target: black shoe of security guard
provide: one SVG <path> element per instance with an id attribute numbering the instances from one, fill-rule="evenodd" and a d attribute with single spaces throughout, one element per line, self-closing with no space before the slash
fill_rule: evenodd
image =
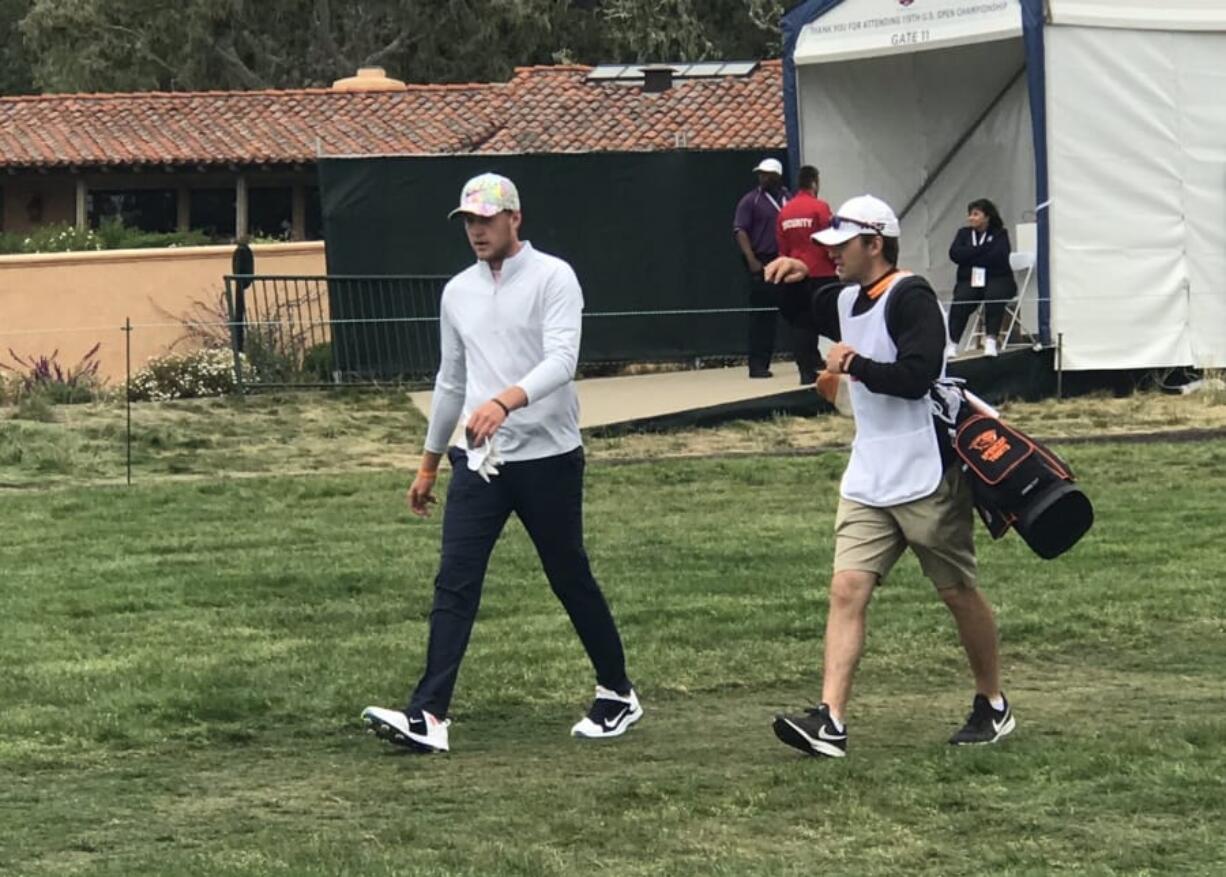
<path id="1" fill-rule="evenodd" d="M 841 731 L 837 730 L 826 704 L 820 704 L 814 708 L 806 710 L 804 715 L 777 714 L 773 723 L 774 733 L 780 741 L 809 755 L 836 758 L 845 757 L 847 749 L 847 734 L 846 727 Z"/>
<path id="2" fill-rule="evenodd" d="M 755 369 L 749 371 L 749 377 L 752 379 L 765 379 L 773 377 L 773 373 L 768 369 L 758 370 L 760 369 Z"/>
<path id="3" fill-rule="evenodd" d="M 1010 705 L 1005 697 L 1002 711 L 994 709 L 985 695 L 976 694 L 973 701 L 972 711 L 968 717 L 964 726 L 949 739 L 950 745 L 969 745 L 997 743 L 1014 730 L 1015 722 Z"/>

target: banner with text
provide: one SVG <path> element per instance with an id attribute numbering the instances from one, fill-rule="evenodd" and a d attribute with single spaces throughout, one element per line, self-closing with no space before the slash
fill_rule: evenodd
<path id="1" fill-rule="evenodd" d="M 801 31 L 794 56 L 796 64 L 811 64 L 916 51 L 1017 37 L 1023 33 L 1020 0 L 846 0 L 808 25 Z"/>

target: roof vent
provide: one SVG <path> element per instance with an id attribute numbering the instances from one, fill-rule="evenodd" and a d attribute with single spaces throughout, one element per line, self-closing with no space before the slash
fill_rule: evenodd
<path id="1" fill-rule="evenodd" d="M 673 80 L 704 79 L 719 77 L 745 77 L 751 75 L 759 66 L 758 62 L 735 62 L 713 61 L 712 62 L 636 65 L 613 64 L 603 65 L 592 68 L 586 77 L 588 82 L 615 82 L 633 85 L 646 78 L 645 71 L 656 68 L 663 68 L 671 71 Z"/>
<path id="2" fill-rule="evenodd" d="M 643 93 L 662 93 L 671 89 L 673 84 L 673 78 L 676 71 L 673 67 L 666 65 L 648 65 L 641 68 L 644 79 L 643 88 Z"/>
<path id="3" fill-rule="evenodd" d="M 377 91 L 403 91 L 407 88 L 404 82 L 387 77 L 384 68 L 378 67 L 364 67 L 358 69 L 356 76 L 337 80 L 332 85 L 332 90 L 348 92 Z"/>

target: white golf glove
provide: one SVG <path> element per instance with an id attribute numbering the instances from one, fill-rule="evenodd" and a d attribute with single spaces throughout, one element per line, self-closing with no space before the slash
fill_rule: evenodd
<path id="1" fill-rule="evenodd" d="M 465 447 L 467 458 L 467 465 L 469 470 L 477 473 L 487 484 L 490 478 L 499 474 L 498 467 L 504 462 L 498 450 L 496 434 L 479 447 L 473 448 L 468 441 L 466 428 L 465 433 Z"/>

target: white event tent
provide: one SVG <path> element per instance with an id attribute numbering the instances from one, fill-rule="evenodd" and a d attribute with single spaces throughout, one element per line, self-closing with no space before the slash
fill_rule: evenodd
<path id="1" fill-rule="evenodd" d="M 953 267 L 946 252 L 972 198 L 990 197 L 1012 231 L 1021 223 L 1023 236 L 1013 247 L 1035 251 L 1037 269 L 1021 310 L 1024 322 L 1049 342 L 1061 335 L 1066 369 L 1226 367 L 1226 0 L 807 0 L 785 15 L 784 96 L 792 170 L 807 162 L 821 168 L 823 196 L 834 205 L 854 194 L 871 191 L 890 202 L 903 218 L 903 265 L 926 274 L 943 295 L 953 287 Z"/>

